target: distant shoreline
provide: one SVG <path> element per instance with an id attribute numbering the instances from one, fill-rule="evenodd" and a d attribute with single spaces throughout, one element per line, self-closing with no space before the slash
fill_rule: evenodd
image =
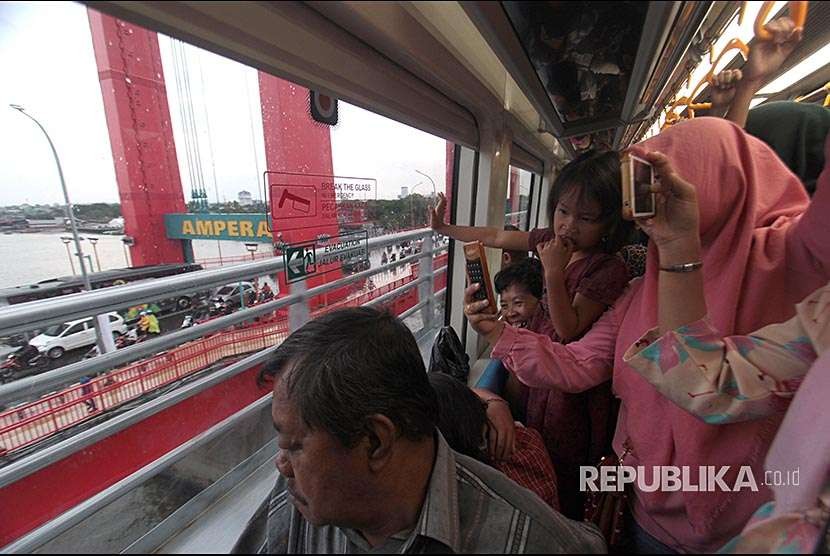
<path id="1" fill-rule="evenodd" d="M 0 230 L 5 235 L 14 235 L 19 234 L 26 235 L 33 234 L 56 235 L 72 234 L 70 230 L 59 229 L 55 228 L 48 228 L 46 229 L 28 229 L 6 230 Z M 117 237 L 125 235 L 124 230 L 113 233 L 109 233 L 106 230 L 102 231 L 82 230 L 78 229 L 80 234 L 92 236 L 104 236 Z"/>

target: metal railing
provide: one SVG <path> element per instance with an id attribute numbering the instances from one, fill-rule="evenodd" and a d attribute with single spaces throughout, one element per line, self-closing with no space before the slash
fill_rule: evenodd
<path id="1" fill-rule="evenodd" d="M 241 281 L 248 277 L 276 273 L 285 269 L 282 256 L 225 268 L 199 271 L 161 278 L 146 282 L 123 285 L 10 306 L 0 310 L 0 334 L 12 334 L 78 319 L 93 314 L 101 314 L 126 307 L 221 286 Z M 432 229 L 423 229 L 414 231 L 369 238 L 367 246 L 370 250 L 432 235 Z M 378 269 L 371 269 L 319 287 L 314 295 L 335 289 L 401 264 L 400 260 Z M 417 260 L 422 254 L 403 258 L 404 264 Z M 318 250 L 321 257 L 323 250 Z"/>
<path id="2" fill-rule="evenodd" d="M 89 381 L 0 413 L 0 445 L 6 452 L 13 452 L 27 447 L 78 424 L 206 369 L 226 358 L 262 350 L 280 344 L 288 335 L 288 322 L 283 319 L 198 340 L 154 357 L 105 374 Z"/>
<path id="3" fill-rule="evenodd" d="M 242 410 L 234 414 L 156 460 L 102 491 L 95 494 L 64 513 L 2 548 L 2 553 L 29 553 L 80 523 L 91 515 L 120 498 L 125 493 L 139 486 L 185 458 L 190 454 L 223 435 L 249 416 L 258 412 L 265 406 L 270 405 L 269 396 L 264 396 Z"/>
<path id="4" fill-rule="evenodd" d="M 372 269 L 274 301 L 266 303 L 181 331 L 54 371 L 0 387 L 0 396 L 12 397 L 21 391 L 30 395 L 48 391 L 56 381 L 66 383 L 69 377 L 83 376 L 102 366 L 111 368 L 120 359 L 131 360 L 144 354 L 158 352 L 160 345 L 179 345 L 184 341 L 200 337 L 257 316 L 273 314 L 276 309 L 300 303 L 315 296 L 399 266 L 413 263 L 413 275 L 353 298 L 326 307 L 314 315 L 345 305 L 370 305 L 383 304 L 424 284 L 429 284 L 431 294 L 403 312 L 401 318 L 411 316 L 416 311 L 432 304 L 445 293 L 445 288 L 435 288 L 435 277 L 446 272 L 446 266 L 433 270 L 436 261 L 433 255 L 446 251 L 446 247 L 435 250 L 428 250 L 377 269 Z M 274 348 L 264 339 L 260 345 L 248 347 L 265 349 L 208 377 L 181 387 L 128 413 L 129 417 L 118 416 L 91 429 L 39 451 L 0 469 L 0 487 L 20 479 L 58 459 L 89 445 L 215 384 L 217 376 L 224 380 L 262 363 Z M 91 412 L 85 406 L 78 415 L 77 409 L 96 399 L 102 408 L 110 408 L 142 395 L 147 389 L 131 387 L 132 397 L 115 393 L 115 385 L 106 383 L 109 378 L 101 377 L 93 386 L 89 384 L 74 386 L 70 390 L 33 403 L 42 404 L 50 413 L 51 424 L 40 422 L 35 428 L 43 439 L 101 412 L 97 408 Z M 174 369 L 160 365 L 154 368 L 146 361 L 123 369 L 125 381 L 118 388 L 123 389 L 128 384 L 149 384 L 153 390 L 201 370 L 210 364 L 211 359 L 202 353 L 190 353 L 190 357 L 172 358 Z M 410 233 L 374 239 L 381 247 L 419 235 Z M 289 331 L 284 321 L 267 323 L 259 326 L 277 326 L 284 337 Z M 45 416 L 25 415 L 23 419 L 30 426 Z M 202 356 L 201 365 L 192 365 L 183 369 L 181 365 Z M 0 420 L 0 431 L 6 431 L 12 424 Z M 430 260 L 424 271 L 415 259 Z M 147 377 L 146 368 L 156 370 L 154 378 Z M 24 439 L 24 445 L 30 445 L 40 439 Z M 136 373 L 134 369 L 142 366 L 145 371 Z M 92 296 L 100 292 L 92 292 L 81 295 Z M 432 325 L 424 321 L 424 330 Z M 165 400 L 164 405 L 156 403 L 158 399 Z M 61 394 L 65 399 L 56 404 Z M 15 416 L 19 425 L 22 416 Z M 72 412 L 67 405 L 74 405 Z"/>
<path id="5" fill-rule="evenodd" d="M 232 283 L 251 276 L 273 273 L 283 269 L 283 260 L 279 259 L 244 264 L 225 269 L 200 271 L 138 284 L 132 284 L 22 304 L 0 310 L 0 334 L 6 334 L 45 326 L 154 300 Z M 0 386 L 0 404 L 8 404 L 25 397 L 31 397 L 46 393 L 89 374 L 95 374 L 198 338 L 293 305 L 306 303 L 310 299 L 392 269 L 417 262 L 427 256 L 434 256 L 447 250 L 446 245 L 437 249 L 411 255 L 381 267 L 367 270 L 297 293 L 249 308 L 220 318 L 73 364 L 43 374 L 25 378 Z M 409 240 L 432 236 L 432 229 L 423 229 L 369 239 L 369 250 Z M 431 265 L 422 276 L 433 276 Z"/>
<path id="6" fill-rule="evenodd" d="M 13 452 L 29 446 L 102 413 L 208 368 L 225 358 L 249 353 L 279 344 L 289 333 L 288 319 L 277 317 L 267 321 L 255 323 L 240 330 L 235 330 L 194 341 L 154 357 L 111 372 L 85 383 L 74 386 L 0 413 L 0 446 L 4 453 Z M 385 303 L 410 291 L 429 279 L 411 274 L 373 290 L 327 306 L 314 312 L 312 317 L 347 306 L 376 305 Z M 401 319 L 407 318 L 428 304 L 432 295 L 400 314 Z M 446 271 L 446 266 L 435 270 L 436 275 Z"/>
<path id="7" fill-rule="evenodd" d="M 240 361 L 229 365 L 214 373 L 209 373 L 193 381 L 143 403 L 134 409 L 115 416 L 94 427 L 79 432 L 70 437 L 36 451 L 19 460 L 10 463 L 0 469 L 0 488 L 15 482 L 31 474 L 125 429 L 181 402 L 266 362 L 276 348 L 275 346 L 254 354 Z"/>
<path id="8" fill-rule="evenodd" d="M 505 218 L 510 218 L 508 217 L 527 215 L 529 211 L 530 210 L 524 209 L 526 210 L 521 210 L 516 212 L 506 213 L 505 214 Z"/>
<path id="9" fill-rule="evenodd" d="M 115 414 L 106 421 L 36 451 L 0 469 L 0 488 L 17 481 L 51 464 L 152 416 L 187 399 L 266 362 L 276 346 L 272 346 L 260 351 L 216 371 L 204 375 L 144 402 L 135 408 L 121 414 Z M 242 314 L 229 315 L 181 332 L 192 332 L 187 337 L 197 338 L 239 322 L 274 312 L 277 308 L 288 307 L 325 292 L 407 264 L 413 264 L 413 273 L 390 284 L 322 309 L 320 313 L 347 304 L 373 305 L 387 303 L 397 297 L 405 295 L 427 283 L 432 294 L 402 312 L 400 318 L 405 319 L 446 294 L 446 288 L 436 284 L 436 278 L 447 272 L 446 266 L 433 270 L 435 265 L 446 264 L 446 260 L 435 260 L 435 255 L 444 252 L 446 247 L 404 258 L 390 265 L 364 272 L 291 296 L 248 309 Z M 138 472 L 111 486 L 63 514 L 57 519 L 48 522 L 4 548 L 12 551 L 29 550 L 42 545 L 141 483 L 148 477 L 200 447 L 215 436 L 215 430 L 224 429 L 236 420 L 236 416 L 202 434 Z M 133 347 L 143 348 L 129 354 L 128 360 L 159 349 L 148 345 L 152 342 L 159 346 L 166 337 L 162 337 Z M 112 366 L 116 354 L 106 354 L 89 361 L 103 359 Z M 29 393 L 46 385 L 38 385 L 38 381 L 31 381 Z M 432 259 L 432 264 L 420 266 L 417 259 Z M 0 388 L 0 392 L 7 395 L 13 394 L 9 388 Z M 75 366 L 75 375 L 84 372 L 83 366 Z M 385 239 L 387 245 L 401 238 Z M 186 336 L 177 332 L 177 342 Z M 258 407 L 264 402 L 265 398 L 252 405 Z M 424 331 L 429 324 L 424 322 Z"/>

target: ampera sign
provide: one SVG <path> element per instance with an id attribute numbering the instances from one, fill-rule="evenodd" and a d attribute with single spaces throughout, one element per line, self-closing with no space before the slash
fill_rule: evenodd
<path id="1" fill-rule="evenodd" d="M 191 240 L 196 239 L 209 239 L 248 242 L 272 243 L 272 234 L 264 214 L 166 214 L 165 219 L 166 236 L 171 239 Z"/>

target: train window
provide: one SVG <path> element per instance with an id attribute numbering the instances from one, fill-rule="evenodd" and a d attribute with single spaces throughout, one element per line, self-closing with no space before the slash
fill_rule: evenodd
<path id="1" fill-rule="evenodd" d="M 229 206 L 236 212 L 250 214 L 251 226 L 241 218 L 236 229 L 254 231 L 257 241 L 273 242 L 272 246 L 230 241 L 231 222 L 218 231 L 214 217 L 213 242 L 203 234 L 192 243 L 196 261 L 209 268 L 275 256 L 284 257 L 288 268 L 282 276 L 260 277 L 277 293 L 318 285 L 375 268 L 389 265 L 389 270 L 311 299 L 310 312 L 369 302 L 417 278 L 424 237 L 404 237 L 394 244 L 368 249 L 369 239 L 412 231 L 427 226 L 427 207 L 436 201 L 437 193 L 450 194 L 452 170 L 452 145 L 437 137 L 341 101 L 335 101 L 333 126 L 314 121 L 308 107 L 314 103 L 307 89 L 169 38 L 158 36 L 166 75 L 170 75 L 168 90 L 173 122 L 173 136 L 184 148 L 178 151 L 184 190 L 191 190 L 191 207 Z M 235 174 L 245 188 L 236 200 L 225 204 L 219 185 Z M 322 257 L 301 267 L 290 257 L 313 243 Z M 398 299 L 389 299 L 400 314 L 415 304 L 414 290 Z M 190 229 L 204 232 L 208 217 L 196 215 Z M 418 312 L 406 321 L 420 330 L 423 314 Z M 435 263 L 440 268 L 446 265 L 446 250 Z M 440 277 L 436 291 L 442 290 L 446 277 Z M 233 76 L 238 77 L 234 86 L 226 86 Z M 443 309 L 438 297 L 437 314 Z M 264 183 L 254 181 L 258 174 Z"/>
<path id="2" fill-rule="evenodd" d="M 516 227 L 520 230 L 529 231 L 530 223 L 530 209 L 533 186 L 536 176 L 532 173 L 526 170 L 511 165 L 509 168 L 509 173 L 507 193 L 507 198 L 505 208 L 505 225 L 511 225 Z"/>
<path id="3" fill-rule="evenodd" d="M 108 370 L 96 369 L 40 396 L 31 395 L 15 410 L 0 407 L 0 468 L 111 420 L 218 373 L 279 342 L 303 323 L 336 308 L 367 305 L 385 307 L 401 317 L 425 346 L 443 322 L 449 241 L 429 230 L 427 209 L 442 193 L 452 199 L 455 145 L 437 136 L 77 4 L 44 7 L 14 4 L 3 8 L 3 19 L 15 22 L 0 47 L 20 54 L 0 57 L 16 85 L 3 93 L 23 111 L 2 114 L 2 176 L 14 176 L 14 187 L 3 188 L 0 205 L 7 205 L 0 251 L 17 263 L 0 269 L 0 287 L 81 279 L 80 260 L 91 277 L 128 266 L 152 269 L 164 263 L 194 263 L 185 276 L 142 276 L 168 281 L 175 292 L 158 299 L 115 308 L 120 316 L 94 320 L 87 314 L 25 332 L 11 351 L 45 333 L 80 336 L 57 347 L 47 343 L 31 368 L 15 369 L 2 379 L 14 381 L 70 364 L 86 364 L 101 349 L 141 348 L 178 331 L 216 319 L 240 317 L 230 326 L 215 329 L 211 335 L 154 351 Z M 124 550 L 184 508 L 196 508 L 223 476 L 257 455 L 274 435 L 254 379 L 259 368 L 249 368 L 153 417 L 166 423 L 159 430 L 149 421 L 135 421 L 130 430 L 153 436 L 153 449 L 144 453 L 120 444 L 120 437 L 100 437 L 123 457 L 117 464 L 94 449 L 69 452 L 66 466 L 48 464 L 48 472 L 72 487 L 49 503 L 36 496 L 41 475 L 21 478 L 32 498 L 20 502 L 29 511 L 0 526 L 0 547 L 44 524 L 82 500 L 96 500 L 85 518 L 37 544 L 46 551 Z M 80 254 L 61 217 L 33 234 L 23 215 L 63 210 L 60 184 L 42 131 L 24 116 L 32 117 L 51 134 L 77 214 L 102 203 L 94 220 L 77 218 L 85 229 Z M 268 272 L 254 270 L 225 281 L 183 291 L 176 281 L 196 281 L 189 273 L 248 264 L 277 268 Z M 100 494 L 128 475 L 182 450 L 136 486 L 100 503 Z M 66 48 L 42 49 L 43 36 L 61 36 Z M 111 324 L 114 346 L 106 345 L 106 329 L 93 334 L 93 321 Z M 209 431 L 213 438 L 191 450 L 181 444 Z M 69 468 L 106 470 L 75 481 Z M 89 533 L 103 528 L 109 532 L 104 546 Z M 148 283 L 120 278 L 119 287 L 134 288 Z M 229 418 L 247 434 L 222 429 Z M 267 313 L 257 306 L 288 298 Z M 240 312 L 251 309 L 260 313 L 245 319 Z M 101 221 L 114 209 L 118 216 Z M 89 325 L 71 323 L 85 317 Z"/>
<path id="4" fill-rule="evenodd" d="M 16 4 L 3 9 L 18 30 L 3 37 L 21 55 L 0 57 L 21 63 L 9 101 L 19 103 L 21 113 L 3 114 L 3 174 L 18 176 L 15 187 L 3 188 L 0 205 L 14 206 L 0 214 L 0 253 L 20 263 L 0 269 L 0 287 L 20 286 L 44 299 L 71 282 L 83 286 L 81 260 L 94 285 L 131 288 L 167 279 L 174 291 L 155 300 L 114 308 L 120 315 L 93 320 L 89 313 L 9 336 L 6 353 L 37 349 L 20 367 L 4 369 L 3 381 L 16 381 L 71 364 L 85 364 L 102 349 L 141 348 L 177 331 L 223 318 L 236 320 L 210 335 L 152 351 L 109 370 L 97 370 L 0 412 L 0 465 L 25 458 L 94 426 L 105 426 L 112 417 L 140 410 L 161 396 L 193 384 L 283 340 L 294 327 L 336 308 L 366 305 L 385 307 L 402 318 L 424 346 L 443 323 L 449 241 L 429 231 L 428 208 L 442 193 L 452 199 L 454 145 L 444 139 L 83 6 L 72 4 L 49 8 Z M 257 455 L 274 435 L 255 383 L 256 367 L 155 416 L 165 423 L 163 439 L 149 421 L 136 421 L 131 431 L 152 436 L 153 451 L 140 455 L 114 438 L 103 437 L 117 453 L 135 453 L 115 463 L 106 455 L 94 462 L 96 450 L 69 453 L 68 462 L 107 471 L 80 482 L 67 475 L 63 482 L 79 485 L 51 502 L 19 499 L 27 513 L 0 527 L 0 546 L 50 520 L 82 499 L 94 499 L 120 479 L 180 450 L 183 455 L 89 513 L 76 525 L 39 542 L 42 549 L 61 551 L 93 549 L 93 531 L 107 528 L 105 550 L 120 551 L 145 538 L 180 510 L 188 512 L 218 488 L 220 478 Z M 73 236 L 51 205 L 62 200 L 53 164 L 40 131 L 27 115 L 52 134 L 77 214 L 96 214 L 94 218 L 78 218 L 83 253 L 77 254 Z M 201 270 L 274 262 L 281 269 L 255 272 L 209 286 L 182 290 L 175 282 Z M 151 274 L 161 263 L 193 263 L 177 277 Z M 35 44 L 47 36 L 62 36 L 62 47 L 47 54 Z M 293 295 L 295 302 L 265 313 L 257 307 Z M 135 277 L 107 275 L 133 265 L 149 272 Z M 213 439 L 189 450 L 182 441 L 210 433 Z M 33 497 L 40 476 L 23 477 Z M 61 88 L 49 87 L 44 75 L 61 76 Z M 33 214 L 43 213 L 42 229 L 33 234 Z M 74 336 L 59 345 L 41 334 L 52 336 Z M 105 339 L 104 323 L 111 325 L 112 346 Z M 229 420 L 246 432 L 221 429 Z M 249 310 L 260 312 L 244 320 L 235 316 Z M 300 297 L 312 288 L 325 291 Z"/>
<path id="5" fill-rule="evenodd" d="M 277 346 L 302 326 L 341 308 L 384 307 L 408 325 L 426 362 L 440 328 L 450 323 L 470 360 L 469 383 L 502 366 L 523 377 L 523 364 L 499 353 L 541 336 L 503 326 L 556 327 L 556 338 L 593 337 L 587 329 L 629 284 L 622 262 L 591 247 L 616 252 L 616 242 L 591 228 L 576 259 L 554 261 L 573 276 L 592 274 L 595 288 L 554 311 L 546 324 L 538 261 L 523 262 L 500 288 L 505 297 L 540 298 L 500 323 L 477 324 L 464 300 L 467 278 L 463 243 L 480 239 L 492 275 L 504 250 L 524 250 L 536 235 L 525 233 L 549 223 L 545 209 L 556 173 L 587 148 L 624 150 L 647 131 L 656 135 L 667 120 L 666 105 L 706 102 L 709 85 L 689 100 L 710 69 L 739 66 L 738 54 L 704 60 L 744 34 L 751 50 L 752 15 L 763 7 L 748 2 L 742 24 L 735 3 L 586 3 L 388 2 L 379 10 L 359 2 L 322 3 L 94 2 L 90 3 L 4 3 L 0 8 L 0 73 L 9 76 L 0 97 L 0 248 L 0 301 L 0 500 L 15 500 L 16 511 L 0 520 L 0 547 L 7 552 L 227 552 L 274 486 L 276 447 L 268 393 L 256 380 Z M 826 38 L 809 38 L 828 16 L 823 4 L 812 3 L 800 54 L 763 84 L 754 102 L 793 98 L 795 87 L 824 101 Z M 455 242 L 432 230 L 429 211 L 446 197 L 445 228 Z M 490 397 L 509 429 L 513 422 L 509 407 Z M 802 14 L 806 3 L 778 3 L 773 12 L 791 8 Z M 643 249 L 631 249 L 625 263 L 643 262 Z M 583 502 L 573 497 L 567 511 L 581 517 Z M 674 266 L 699 267 L 693 258 Z M 43 37 L 60 37 L 58 48 Z"/>

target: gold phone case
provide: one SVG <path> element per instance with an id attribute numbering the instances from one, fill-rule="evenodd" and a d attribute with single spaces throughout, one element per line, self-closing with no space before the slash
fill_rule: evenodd
<path id="1" fill-rule="evenodd" d="M 621 182 L 622 206 L 622 218 L 629 221 L 634 220 L 633 213 L 631 191 L 632 193 L 632 171 L 631 167 L 633 162 L 629 153 L 624 153 L 621 157 L 620 167 L 622 179 Z"/>
<path id="2" fill-rule="evenodd" d="M 463 247 L 466 262 L 465 268 L 469 285 L 479 282 L 483 284 L 483 289 L 478 290 L 485 294 L 489 304 L 484 310 L 494 315 L 498 310 L 494 292 L 483 245 L 476 240 L 475 242 L 465 243 Z M 476 265 L 476 263 L 480 264 L 481 277 L 473 276 L 477 271 L 474 266 L 471 270 L 471 265 Z M 483 300 L 483 297 L 477 301 Z"/>
<path id="3" fill-rule="evenodd" d="M 654 216 L 654 211 L 638 214 L 635 213 L 633 194 L 633 167 L 635 160 L 631 154 L 626 152 L 621 157 L 620 169 L 622 178 L 621 182 L 622 204 L 622 215 L 623 219 L 631 221 L 637 218 L 648 218 Z M 637 159 L 651 167 L 648 162 L 638 157 Z M 652 192 L 652 207 L 655 206 L 654 194 Z"/>

